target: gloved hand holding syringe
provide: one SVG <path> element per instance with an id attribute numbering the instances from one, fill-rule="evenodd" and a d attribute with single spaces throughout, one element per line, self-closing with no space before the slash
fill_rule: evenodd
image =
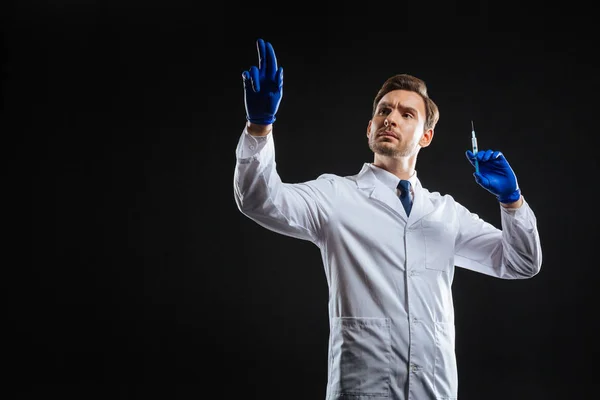
<path id="1" fill-rule="evenodd" d="M 496 196 L 499 201 L 507 204 L 516 202 L 520 199 L 521 193 L 514 172 L 501 151 L 488 149 L 479 153 L 473 122 L 472 120 L 472 150 L 467 150 L 466 155 L 469 161 L 475 168 L 474 176 L 477 183 L 484 188 Z"/>

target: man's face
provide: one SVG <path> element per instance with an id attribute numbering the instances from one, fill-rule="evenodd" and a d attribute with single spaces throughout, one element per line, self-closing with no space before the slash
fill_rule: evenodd
<path id="1" fill-rule="evenodd" d="M 415 155 L 421 147 L 426 147 L 431 140 L 432 133 L 424 136 L 425 108 L 425 102 L 418 93 L 404 90 L 395 90 L 388 93 L 380 100 L 375 113 L 368 126 L 367 133 L 370 148 L 376 154 L 392 157 L 407 157 Z"/>

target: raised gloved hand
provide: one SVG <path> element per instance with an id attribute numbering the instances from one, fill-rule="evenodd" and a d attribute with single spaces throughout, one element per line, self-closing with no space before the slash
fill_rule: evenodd
<path id="1" fill-rule="evenodd" d="M 271 44 L 261 39 L 257 39 L 257 45 L 259 60 L 258 67 L 253 66 L 248 70 L 242 73 L 244 92 L 244 96 L 247 120 L 253 123 L 264 125 L 268 125 L 273 123 L 281 101 L 283 93 L 283 68 L 278 66 L 274 50 Z"/>
<path id="2" fill-rule="evenodd" d="M 496 196 L 499 202 L 507 204 L 512 203 L 520 199 L 521 194 L 515 174 L 503 154 L 499 151 L 493 151 L 491 150 L 479 151 L 475 156 L 471 150 L 467 150 L 466 155 L 471 164 L 475 167 L 475 161 L 477 158 L 479 172 L 474 172 L 475 179 L 478 184 Z"/>

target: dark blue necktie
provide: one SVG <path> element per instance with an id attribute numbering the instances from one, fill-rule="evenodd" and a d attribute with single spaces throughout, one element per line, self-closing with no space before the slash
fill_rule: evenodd
<path id="1" fill-rule="evenodd" d="M 411 198 L 410 193 L 410 182 L 407 180 L 400 180 L 400 181 L 397 187 L 399 189 L 400 193 L 399 197 L 403 205 L 406 213 L 409 217 L 412 206 Z"/>

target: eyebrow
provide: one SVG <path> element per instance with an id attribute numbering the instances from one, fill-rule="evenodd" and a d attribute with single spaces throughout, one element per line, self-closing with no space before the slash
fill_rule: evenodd
<path id="1" fill-rule="evenodd" d="M 417 110 L 416 109 L 412 107 L 399 104 L 399 108 L 406 110 L 413 113 L 413 114 L 417 115 L 419 114 Z M 393 104 L 386 102 L 382 102 L 378 105 L 378 109 L 381 107 L 395 108 L 393 106 Z"/>

